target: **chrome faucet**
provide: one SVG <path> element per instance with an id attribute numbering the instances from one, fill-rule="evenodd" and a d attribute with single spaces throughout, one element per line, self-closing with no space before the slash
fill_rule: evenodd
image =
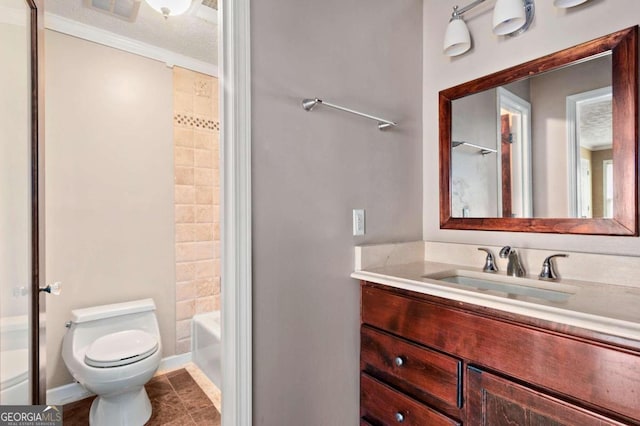
<path id="1" fill-rule="evenodd" d="M 555 271 L 554 266 L 551 260 L 556 257 L 568 257 L 568 254 L 555 254 L 550 256 L 549 256 L 544 260 L 541 271 L 539 275 L 539 280 L 554 281 L 558 279 L 558 277 Z"/>
<path id="2" fill-rule="evenodd" d="M 500 250 L 499 255 L 502 258 L 508 258 L 507 275 L 518 277 L 524 277 L 526 274 L 526 272 L 520 261 L 519 257 L 517 253 L 514 249 L 509 246 L 505 246 Z"/>
<path id="3" fill-rule="evenodd" d="M 485 272 L 494 273 L 498 271 L 498 269 L 495 263 L 494 257 L 490 250 L 486 248 L 478 248 L 478 251 L 483 251 L 487 253 L 486 257 L 485 264 L 483 268 L 483 272 Z"/>

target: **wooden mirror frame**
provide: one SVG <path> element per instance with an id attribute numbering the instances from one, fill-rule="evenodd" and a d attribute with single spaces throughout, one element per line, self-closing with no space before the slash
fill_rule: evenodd
<path id="1" fill-rule="evenodd" d="M 447 229 L 578 234 L 638 236 L 638 25 L 596 39 L 477 79 L 439 92 L 439 161 L 440 183 L 440 229 Z M 612 54 L 612 77 L 613 151 L 614 219 L 596 218 L 457 218 L 451 216 L 451 149 L 452 101 L 470 95 L 583 61 L 594 56 L 608 53 Z"/>

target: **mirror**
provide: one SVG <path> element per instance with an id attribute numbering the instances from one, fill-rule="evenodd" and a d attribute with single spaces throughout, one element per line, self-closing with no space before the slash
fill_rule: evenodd
<path id="1" fill-rule="evenodd" d="M 638 235 L 637 212 L 637 97 L 638 91 L 637 26 L 597 39 L 440 92 L 440 220 L 442 229 L 465 229 L 615 235 Z"/>
<path id="2" fill-rule="evenodd" d="M 32 95 L 38 92 L 35 86 L 35 72 L 33 63 L 35 30 L 32 24 L 35 13 L 35 3 L 22 0 L 4 0 L 0 6 L 0 59 L 3 69 L 0 81 L 0 205 L 2 210 L 0 214 L 0 367 L 0 405 L 23 405 L 33 403 L 32 388 L 36 385 L 31 364 L 34 360 L 30 316 L 33 300 L 30 296 L 35 280 L 33 274 L 33 255 L 37 253 L 33 245 L 32 223 L 33 201 L 32 183 L 34 166 L 33 161 L 34 148 L 37 144 L 37 115 Z"/>

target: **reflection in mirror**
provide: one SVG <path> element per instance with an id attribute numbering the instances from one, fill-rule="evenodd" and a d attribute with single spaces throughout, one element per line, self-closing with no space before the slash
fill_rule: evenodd
<path id="1" fill-rule="evenodd" d="M 452 104 L 452 143 L 451 148 L 452 170 L 452 214 L 456 217 L 475 217 L 496 216 L 498 200 L 497 185 L 497 157 L 495 124 L 497 119 L 495 104 L 495 89 L 456 100 Z"/>
<path id="2" fill-rule="evenodd" d="M 456 229 L 615 235 L 638 235 L 638 27 L 634 26 L 442 91 L 439 95 L 440 133 L 440 224 L 442 229 Z"/>
<path id="3" fill-rule="evenodd" d="M 0 405 L 29 404 L 31 400 L 29 378 L 29 330 L 28 326 L 29 296 L 31 285 L 31 221 L 31 189 L 30 185 L 31 167 L 31 145 L 30 132 L 31 114 L 30 29 L 28 24 L 31 10 L 24 0 L 2 0 L 0 7 L 0 62 L 2 66 L 2 77 L 0 81 L 0 205 L 2 210 L 0 214 L 0 376 Z"/>
<path id="4" fill-rule="evenodd" d="M 498 101 L 497 108 L 499 117 L 497 134 L 498 138 L 497 143 L 499 148 L 498 171 L 498 189 L 499 199 L 498 212 L 500 217 L 532 217 L 532 211 L 531 124 L 531 103 L 509 90 L 517 91 L 523 85 L 525 90 L 527 85 L 520 83 L 513 83 L 508 86 L 510 90 L 502 87 L 497 88 Z M 522 95 L 526 96 L 526 90 Z"/>
<path id="5" fill-rule="evenodd" d="M 587 218 L 600 217 L 613 218 L 613 156 L 612 143 L 613 139 L 612 128 L 612 86 L 601 88 L 567 96 L 567 120 L 570 154 L 569 158 L 570 164 L 569 186 L 570 214 L 574 217 Z"/>
<path id="6" fill-rule="evenodd" d="M 542 217 L 604 217 L 603 161 L 612 160 L 611 141 L 612 118 L 611 109 L 611 54 L 592 58 L 574 65 L 487 90 L 452 101 L 452 200 L 452 217 L 508 217 L 519 218 Z M 485 154 L 471 145 L 491 150 Z"/>

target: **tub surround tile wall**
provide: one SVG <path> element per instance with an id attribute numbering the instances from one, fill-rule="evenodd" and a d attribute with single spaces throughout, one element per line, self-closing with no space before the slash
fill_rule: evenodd
<path id="1" fill-rule="evenodd" d="M 175 179 L 174 183 L 176 259 L 176 353 L 185 353 L 191 351 L 191 319 L 195 314 L 220 309 L 220 225 L 219 206 L 220 202 L 219 157 L 218 84 L 219 79 L 174 66 L 174 163 Z"/>

